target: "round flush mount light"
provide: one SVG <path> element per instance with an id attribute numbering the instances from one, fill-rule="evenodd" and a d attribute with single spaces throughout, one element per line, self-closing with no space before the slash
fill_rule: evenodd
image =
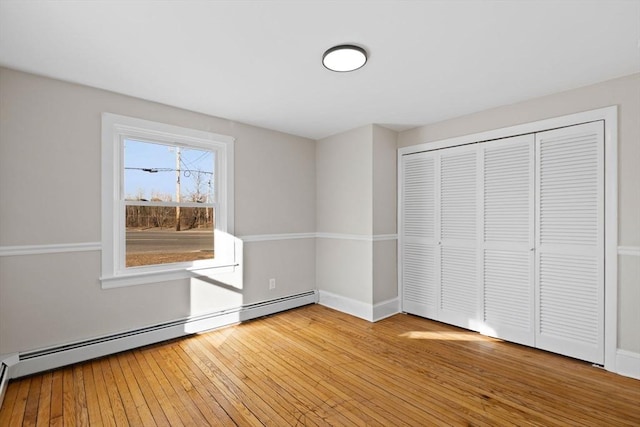
<path id="1" fill-rule="evenodd" d="M 364 49 L 353 45 L 338 45 L 329 49 L 324 53 L 322 63 L 328 69 L 337 72 L 347 72 L 356 70 L 364 66 L 367 61 L 367 54 Z"/>

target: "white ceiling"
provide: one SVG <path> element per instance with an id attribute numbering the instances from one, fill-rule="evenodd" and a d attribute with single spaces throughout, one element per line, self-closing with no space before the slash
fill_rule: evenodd
<path id="1" fill-rule="evenodd" d="M 412 1 L 18 1 L 0 0 L 0 65 L 130 95 L 220 117 L 317 139 L 373 122 L 400 130 L 578 87 L 640 71 L 640 0 L 484 1 L 480 0 Z M 352 73 L 333 73 L 322 67 L 321 56 L 328 47 L 350 42 L 364 47 L 371 55 L 365 67 Z"/>

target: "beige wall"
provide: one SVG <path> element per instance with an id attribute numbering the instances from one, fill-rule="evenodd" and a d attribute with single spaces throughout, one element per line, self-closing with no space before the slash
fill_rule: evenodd
<path id="1" fill-rule="evenodd" d="M 506 127 L 613 105 L 618 105 L 618 130 L 619 134 L 618 151 L 619 203 L 618 209 L 619 233 L 619 245 L 630 247 L 640 250 L 640 73 L 565 92 L 555 94 L 512 105 L 505 106 L 401 132 L 398 137 L 398 146 L 403 147 Z M 633 352 L 640 353 L 640 282 L 637 275 L 640 270 L 640 257 L 632 255 L 620 255 L 618 264 L 619 270 L 619 308 L 618 347 Z"/>
<path id="2" fill-rule="evenodd" d="M 373 235 L 395 235 L 397 231 L 397 132 L 378 126 L 374 125 L 372 130 L 373 168 L 372 184 L 373 192 Z M 397 239 L 391 240 L 377 240 L 373 242 L 373 303 L 376 304 L 398 297 L 397 275 Z"/>
<path id="3" fill-rule="evenodd" d="M 319 291 L 333 294 L 370 305 L 373 305 L 373 269 L 372 242 L 337 238 L 318 238 L 316 244 L 316 282 Z M 321 293 L 321 304 L 323 302 Z"/>
<path id="4" fill-rule="evenodd" d="M 317 141 L 316 151 L 317 177 L 317 230 L 321 233 L 330 233 L 344 236 L 323 237 L 317 238 L 317 254 L 316 273 L 318 289 L 371 305 L 397 298 L 397 260 L 395 240 L 375 240 L 376 235 L 396 234 L 396 171 L 397 133 L 376 125 L 368 125 Z M 360 237 L 369 240 L 356 240 L 351 237 Z"/>
<path id="5" fill-rule="evenodd" d="M 386 234 L 395 234 L 397 231 L 397 170 L 397 132 L 379 126 L 373 125 L 373 180 L 372 184 L 373 194 L 373 235 Z"/>
<path id="6" fill-rule="evenodd" d="M 331 238 L 318 238 L 316 245 L 316 284 L 319 290 L 328 292 L 372 305 L 372 242 L 350 239 L 349 235 L 366 238 L 371 236 L 373 225 L 372 207 L 373 203 L 372 173 L 372 126 L 368 125 L 317 141 L 316 152 L 317 232 L 338 235 Z"/>
<path id="7" fill-rule="evenodd" d="M 318 232 L 369 237 L 396 233 L 396 148 L 509 126 L 611 105 L 619 105 L 620 245 L 640 248 L 640 74 L 397 133 L 375 125 L 364 126 L 317 142 L 125 96 L 0 68 L 0 246 L 100 242 L 100 114 L 108 112 L 235 136 L 235 234 L 240 236 L 265 234 Z M 176 281 L 106 290 L 100 288 L 100 251 L 0 257 L 0 354 L 31 350 L 150 325 L 247 303 L 256 302 L 317 288 L 367 304 L 375 304 L 397 297 L 396 268 L 396 242 L 321 238 L 244 243 L 244 276 L 240 293 L 199 281 Z M 619 348 L 640 353 L 640 259 L 634 255 L 619 256 Z M 269 278 L 277 278 L 277 290 L 268 290 Z"/>
<path id="8" fill-rule="evenodd" d="M 353 234 L 366 236 L 371 234 L 373 223 L 373 217 L 371 212 L 373 196 L 371 183 L 372 171 L 372 156 L 371 143 L 372 127 L 368 125 L 317 141 L 316 148 L 317 232 Z"/>
<path id="9" fill-rule="evenodd" d="M 107 112 L 228 135 L 235 137 L 235 235 L 245 235 L 314 232 L 316 211 L 315 178 L 315 142 L 310 140 L 104 91 L 0 68 L 0 246 L 38 245 L 100 242 L 101 112 Z M 104 290 L 100 286 L 100 251 L 0 257 L 0 354 L 31 350 L 178 319 L 182 317 L 265 300 L 315 289 L 315 242 L 311 239 L 244 243 L 244 279 L 239 292 L 196 280 L 185 280 Z M 277 278 L 277 289 L 268 291 L 268 278 Z"/>

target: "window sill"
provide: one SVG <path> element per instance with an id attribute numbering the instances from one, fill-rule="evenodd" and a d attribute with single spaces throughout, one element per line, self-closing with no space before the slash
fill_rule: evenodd
<path id="1" fill-rule="evenodd" d="M 102 289 L 107 289 L 147 284 L 202 277 L 209 278 L 215 275 L 235 272 L 239 264 L 231 264 L 199 267 L 166 269 L 154 271 L 127 273 L 111 276 L 104 276 L 100 278 Z"/>

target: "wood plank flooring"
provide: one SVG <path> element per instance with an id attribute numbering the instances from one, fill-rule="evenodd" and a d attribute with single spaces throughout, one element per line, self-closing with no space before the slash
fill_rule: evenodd
<path id="1" fill-rule="evenodd" d="M 231 327 L 134 350 L 10 382 L 0 414 L 0 426 L 297 426 L 498 426 L 505 425 L 566 426 L 640 426 L 640 381 L 619 376 L 576 360 L 478 335 L 464 330 L 409 315 L 398 315 L 372 324 L 315 304 Z"/>

